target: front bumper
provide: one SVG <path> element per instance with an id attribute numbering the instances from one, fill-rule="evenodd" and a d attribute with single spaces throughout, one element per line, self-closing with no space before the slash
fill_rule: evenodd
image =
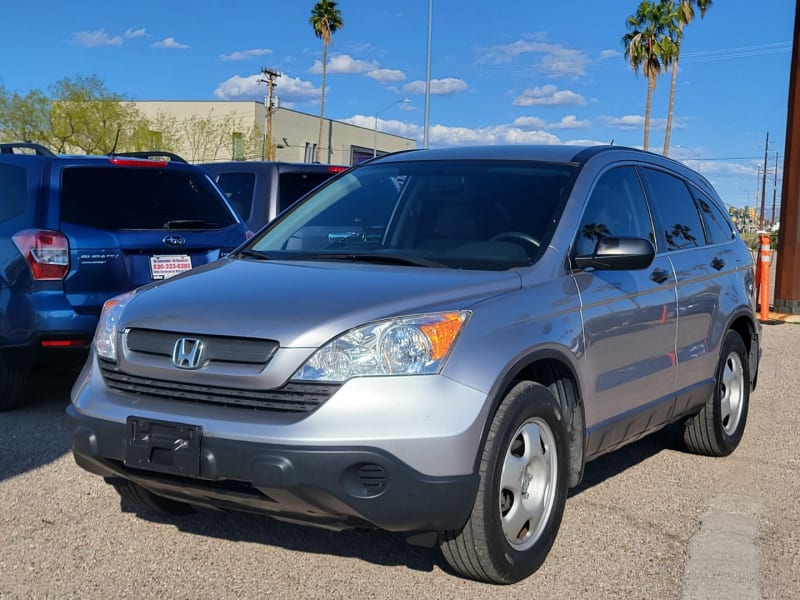
<path id="1" fill-rule="evenodd" d="M 79 466 L 108 480 L 119 479 L 129 480 L 159 495 L 201 506 L 261 513 L 284 520 L 333 528 L 372 527 L 398 532 L 440 531 L 460 528 L 467 520 L 475 498 L 479 479 L 477 474 L 446 476 L 424 475 L 386 451 L 372 447 L 338 446 L 289 446 L 203 436 L 199 456 L 199 477 L 190 477 L 130 467 L 124 464 L 127 434 L 126 424 L 85 416 L 71 404 L 67 410 L 75 460 Z"/>

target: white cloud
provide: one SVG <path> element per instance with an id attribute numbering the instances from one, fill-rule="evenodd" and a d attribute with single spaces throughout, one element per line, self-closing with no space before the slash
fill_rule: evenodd
<path id="1" fill-rule="evenodd" d="M 215 97 L 223 100 L 238 99 L 244 99 L 263 100 L 266 90 L 265 84 L 258 82 L 264 77 L 259 73 L 243 77 L 238 75 L 231 77 L 218 85 L 214 92 Z M 310 82 L 284 76 L 278 80 L 278 95 L 281 105 L 288 107 L 298 103 L 318 100 L 321 93 L 321 89 L 316 87 Z"/>
<path id="2" fill-rule="evenodd" d="M 589 60 L 582 51 L 559 47 L 542 58 L 538 66 L 551 76 L 549 77 L 577 77 L 585 74 Z"/>
<path id="3" fill-rule="evenodd" d="M 603 117 L 602 120 L 606 122 L 606 124 L 612 127 L 616 127 L 622 129 L 631 129 L 644 127 L 644 116 L 638 115 L 625 115 L 621 117 Z M 651 127 L 652 125 L 652 119 L 651 121 Z"/>
<path id="4" fill-rule="evenodd" d="M 336 73 L 342 74 L 365 73 L 376 70 L 380 65 L 375 61 L 364 61 L 356 59 L 346 54 L 332 56 L 328 61 L 327 74 Z M 313 74 L 322 74 L 322 62 L 317 59 L 308 71 Z"/>
<path id="5" fill-rule="evenodd" d="M 548 124 L 546 128 L 551 129 L 584 129 L 589 128 L 591 124 L 589 120 L 578 120 L 575 115 L 566 115 L 559 122 Z"/>
<path id="6" fill-rule="evenodd" d="M 625 115 L 621 117 L 615 117 L 605 116 L 601 118 L 608 126 L 626 130 L 632 129 L 643 128 L 645 119 L 643 115 Z M 662 130 L 666 128 L 666 119 L 662 118 L 650 118 L 650 130 Z M 686 129 L 686 119 L 678 117 L 673 119 L 672 129 Z"/>
<path id="7" fill-rule="evenodd" d="M 113 36 L 102 30 L 98 30 L 94 31 L 84 31 L 73 34 L 73 40 L 78 44 L 87 47 L 114 46 L 120 46 L 123 42 L 122 37 L 118 36 Z"/>
<path id="8" fill-rule="evenodd" d="M 261 48 L 253 49 L 233 52 L 229 54 L 224 54 L 220 55 L 220 59 L 224 61 L 244 61 L 256 57 L 271 54 L 273 50 Z"/>
<path id="9" fill-rule="evenodd" d="M 546 42 L 544 34 L 536 34 L 509 44 L 493 46 L 479 50 L 477 61 L 480 64 L 497 64 L 508 63 L 525 54 L 538 54 L 543 55 L 536 68 L 552 77 L 575 77 L 584 75 L 590 60 L 583 51 Z"/>
<path id="10" fill-rule="evenodd" d="M 601 59 L 607 59 L 622 56 L 622 53 L 616 50 L 612 49 L 601 50 L 599 57 Z"/>
<path id="11" fill-rule="evenodd" d="M 160 41 L 153 43 L 151 46 L 155 48 L 168 49 L 185 49 L 190 47 L 177 41 L 174 37 L 168 37 Z"/>
<path id="12" fill-rule="evenodd" d="M 560 90 L 554 85 L 547 85 L 526 89 L 512 103 L 517 106 L 551 106 L 574 105 L 585 105 L 587 102 L 584 97 L 570 90 Z"/>
<path id="13" fill-rule="evenodd" d="M 523 116 L 515 119 L 512 124 L 515 126 L 526 129 L 540 129 L 545 128 L 546 124 L 545 120 L 538 117 L 528 116 Z"/>
<path id="14" fill-rule="evenodd" d="M 394 82 L 406 80 L 406 76 L 403 71 L 394 69 L 377 69 L 367 72 L 366 76 L 380 82 Z"/>
<path id="15" fill-rule="evenodd" d="M 560 121 L 547 123 L 544 119 L 533 116 L 529 116 L 519 117 L 513 121 L 512 125 L 524 129 L 532 130 L 533 129 L 584 129 L 590 126 L 589 120 L 579 120 L 573 115 L 566 115 Z"/>
<path id="16" fill-rule="evenodd" d="M 431 80 L 430 85 L 430 93 L 433 95 L 448 95 L 462 92 L 468 89 L 468 85 L 463 79 L 449 78 Z M 403 88 L 404 93 L 417 94 L 425 94 L 425 81 L 421 80 L 417 80 L 407 83 Z"/>
<path id="17" fill-rule="evenodd" d="M 144 28 L 130 28 L 124 32 L 124 37 L 127 39 L 132 39 L 145 36 L 148 34 Z"/>

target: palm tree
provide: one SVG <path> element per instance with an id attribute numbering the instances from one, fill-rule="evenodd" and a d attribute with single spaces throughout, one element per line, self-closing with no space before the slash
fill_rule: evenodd
<path id="1" fill-rule="evenodd" d="M 313 28 L 315 34 L 323 43 L 322 75 L 321 90 L 321 102 L 318 143 L 315 160 L 319 163 L 319 155 L 322 144 L 325 97 L 325 91 L 327 64 L 327 49 L 332 40 L 332 35 L 343 26 L 341 12 L 337 7 L 337 2 L 330 0 L 319 0 L 312 9 L 309 21 Z"/>
<path id="2" fill-rule="evenodd" d="M 662 0 L 657 3 L 644 0 L 640 3 L 635 14 L 628 17 L 626 21 L 628 31 L 621 40 L 625 48 L 625 57 L 634 71 L 638 72 L 640 68 L 648 80 L 643 143 L 644 150 L 648 150 L 652 99 L 657 77 L 674 59 L 680 32 L 675 24 L 674 5 L 673 0 Z"/>
<path id="3" fill-rule="evenodd" d="M 703 18 L 707 9 L 711 6 L 713 0 L 679 0 L 676 13 L 677 19 L 677 26 L 680 33 L 677 37 L 675 57 L 672 63 L 671 83 L 669 97 L 669 104 L 664 143 L 663 155 L 668 157 L 674 106 L 674 101 L 677 77 L 679 56 L 683 29 L 694 19 L 694 5 L 696 4 L 700 11 L 701 18 Z"/>

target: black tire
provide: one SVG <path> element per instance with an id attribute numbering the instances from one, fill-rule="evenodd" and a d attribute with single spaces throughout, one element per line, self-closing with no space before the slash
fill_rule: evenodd
<path id="1" fill-rule="evenodd" d="M 729 455 L 739 445 L 745 428 L 749 406 L 750 386 L 750 377 L 747 349 L 740 335 L 734 331 L 728 331 L 722 343 L 719 363 L 715 375 L 715 386 L 713 392 L 700 412 L 683 422 L 683 437 L 686 448 L 692 453 L 720 457 Z"/>
<path id="2" fill-rule="evenodd" d="M 0 411 L 5 411 L 13 409 L 19 406 L 24 399 L 29 375 L 27 369 L 10 368 L 0 356 Z"/>
<path id="3" fill-rule="evenodd" d="M 184 515 L 195 512 L 191 505 L 157 495 L 133 482 L 122 480 L 114 480 L 110 482 L 120 496 L 123 502 L 136 512 L 164 515 Z"/>
<path id="4" fill-rule="evenodd" d="M 440 537 L 440 548 L 447 562 L 459 575 L 484 582 L 507 584 L 518 582 L 535 572 L 544 561 L 556 539 L 566 502 L 569 458 L 567 429 L 558 402 L 545 386 L 530 382 L 521 382 L 514 387 L 502 401 L 491 424 L 479 467 L 480 483 L 471 515 L 462 530 L 443 532 Z M 532 515 L 528 503 L 532 495 L 534 505 L 541 508 L 541 516 Z M 502 476 L 507 466 L 508 472 L 505 484 Z"/>

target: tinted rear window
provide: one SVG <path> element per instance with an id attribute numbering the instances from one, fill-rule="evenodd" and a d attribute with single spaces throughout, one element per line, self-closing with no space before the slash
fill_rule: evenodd
<path id="1" fill-rule="evenodd" d="M 235 224 L 235 219 L 211 183 L 203 175 L 186 171 L 153 168 L 95 167 L 71 167 L 65 169 L 62 175 L 61 204 L 61 221 L 101 229 L 220 228 Z"/>
<path id="2" fill-rule="evenodd" d="M 316 172 L 312 173 L 281 173 L 279 176 L 279 187 L 278 212 L 281 212 L 290 206 L 307 193 L 335 174 L 331 172 Z"/>

